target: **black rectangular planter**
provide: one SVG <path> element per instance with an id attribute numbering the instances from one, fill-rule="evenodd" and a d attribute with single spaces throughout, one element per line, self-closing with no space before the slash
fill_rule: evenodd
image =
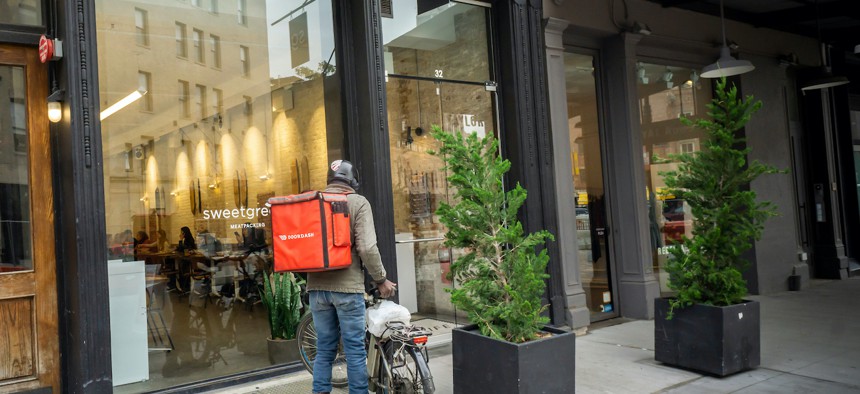
<path id="1" fill-rule="evenodd" d="M 655 300 L 655 360 L 666 364 L 722 377 L 741 371 L 757 367 L 760 363 L 760 304 L 755 301 L 744 301 L 744 303 L 723 307 L 704 305 L 694 305 L 681 309 L 676 309 L 671 320 L 666 319 L 670 308 L 668 299 L 659 298 Z"/>
<path id="2" fill-rule="evenodd" d="M 453 358 L 453 381 L 455 394 L 474 394 L 539 393 L 554 394 L 575 392 L 575 334 L 545 326 L 544 331 L 554 334 L 549 337 L 520 344 L 516 344 L 493 339 L 482 335 L 474 324 L 453 330 L 452 348 Z"/>

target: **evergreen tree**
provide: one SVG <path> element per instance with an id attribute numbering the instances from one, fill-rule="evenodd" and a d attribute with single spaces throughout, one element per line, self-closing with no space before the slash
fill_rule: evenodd
<path id="1" fill-rule="evenodd" d="M 693 120 L 681 117 L 683 124 L 704 130 L 709 135 L 701 151 L 671 157 L 680 163 L 677 170 L 663 173 L 669 193 L 684 199 L 690 206 L 693 217 L 693 239 L 684 237 L 682 243 L 674 245 L 670 250 L 672 257 L 667 264 L 670 288 L 678 292 L 671 302 L 671 311 L 694 304 L 704 304 L 722 306 L 740 303 L 747 292 L 747 285 L 741 274 L 748 264 L 740 255 L 752 246 L 752 241 L 760 239 L 766 218 L 776 215 L 775 207 L 771 203 L 757 201 L 755 192 L 749 189 L 750 183 L 761 175 L 781 172 L 774 167 L 754 161 L 748 163 L 747 157 L 751 150 L 737 133 L 763 104 L 750 96 L 740 99 L 735 85 L 727 89 L 726 78 L 717 81 L 716 96 L 708 106 L 708 118 Z"/>
<path id="2" fill-rule="evenodd" d="M 503 178 L 510 168 L 510 161 L 501 159 L 497 153 L 498 143 L 491 134 L 479 139 L 474 133 L 465 136 L 459 132 L 447 132 L 434 125 L 432 135 L 442 143 L 440 150 L 433 153 L 443 158 L 449 171 L 448 182 L 455 189 L 454 204 L 441 203 L 437 211 L 441 221 L 448 229 L 445 246 L 460 248 L 468 252 L 451 265 L 451 275 L 460 285 L 450 293 L 453 305 L 468 313 L 470 321 L 478 325 L 483 335 L 517 344 L 536 338 L 541 329 L 549 320 L 540 313 L 547 307 L 540 303 L 545 290 L 546 268 L 549 259 L 545 250 L 537 251 L 552 235 L 545 230 L 526 235 L 516 215 L 527 197 L 527 192 L 518 184 L 511 190 L 504 192 Z"/>

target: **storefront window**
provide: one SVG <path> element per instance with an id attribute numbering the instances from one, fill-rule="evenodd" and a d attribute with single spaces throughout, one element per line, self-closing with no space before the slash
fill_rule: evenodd
<path id="1" fill-rule="evenodd" d="M 671 171 L 678 169 L 678 162 L 671 155 L 695 152 L 701 150 L 706 133 L 698 129 L 686 126 L 679 122 L 680 117 L 698 118 L 706 116 L 708 104 L 712 98 L 708 80 L 700 80 L 696 70 L 680 67 L 643 63 L 639 62 L 636 67 L 640 119 L 642 134 L 646 186 L 645 197 L 649 214 L 649 236 L 652 249 L 654 269 L 658 274 L 662 294 L 667 295 L 671 292 L 668 286 L 668 276 L 664 268 L 669 255 L 668 246 L 681 242 L 685 236 L 692 237 L 692 215 L 688 204 L 682 199 L 667 192 L 662 172 Z"/>
<path id="2" fill-rule="evenodd" d="M 218 13 L 202 12 L 190 2 L 96 0 L 104 165 L 104 180 L 112 338 L 113 377 L 117 392 L 144 392 L 270 366 L 266 339 L 269 334 L 267 314 L 256 289 L 264 271 L 271 270 L 271 222 L 266 202 L 270 197 L 326 187 L 328 162 L 342 157 L 340 78 L 335 50 L 333 1 L 280 0 L 241 2 Z M 148 39 L 147 46 L 136 45 L 143 34 Z"/>
<path id="3" fill-rule="evenodd" d="M 43 25 L 43 21 L 42 0 L 0 0 L 0 24 L 22 25 L 31 26 L 38 26 Z"/>
<path id="4" fill-rule="evenodd" d="M 436 330 L 431 340 L 444 340 L 456 323 L 465 321 L 451 304 L 448 290 L 457 284 L 447 277 L 451 261 L 459 257 L 460 251 L 447 249 L 442 243 L 446 230 L 435 213 L 441 202 L 449 202 L 454 193 L 448 185 L 443 161 L 428 152 L 439 148 L 438 142 L 429 134 L 435 124 L 447 130 L 484 135 L 495 132 L 494 97 L 484 84 L 490 77 L 486 18 L 487 8 L 467 4 L 420 0 L 411 4 L 397 2 L 391 9 L 391 17 L 383 20 L 388 116 L 398 275 L 400 303 L 409 308 L 418 324 Z"/>

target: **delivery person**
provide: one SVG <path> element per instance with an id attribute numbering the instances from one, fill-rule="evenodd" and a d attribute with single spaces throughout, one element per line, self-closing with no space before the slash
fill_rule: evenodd
<path id="1" fill-rule="evenodd" d="M 347 194 L 352 242 L 352 263 L 348 268 L 331 271 L 308 273 L 307 284 L 310 306 L 317 335 L 317 352 L 313 367 L 313 392 L 319 394 L 331 392 L 332 364 L 336 355 L 338 344 L 341 337 L 347 362 L 349 394 L 367 394 L 368 388 L 365 342 L 365 310 L 364 295 L 365 289 L 363 267 L 378 287 L 381 297 L 388 297 L 394 294 L 396 284 L 386 279 L 386 275 L 377 246 L 376 232 L 370 205 L 366 198 L 356 193 L 359 186 L 357 171 L 349 161 L 337 160 L 330 164 L 328 183 L 325 192 Z"/>

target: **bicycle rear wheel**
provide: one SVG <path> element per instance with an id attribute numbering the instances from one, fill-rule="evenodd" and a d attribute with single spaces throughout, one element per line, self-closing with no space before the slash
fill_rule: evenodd
<path id="1" fill-rule="evenodd" d="M 302 362 L 306 369 L 312 374 L 314 361 L 317 353 L 317 336 L 311 313 L 307 313 L 301 320 L 297 329 L 297 342 Z M 337 351 L 332 367 L 332 385 L 335 387 L 345 387 L 348 385 L 347 376 L 347 367 L 345 355 L 342 345 L 339 343 Z"/>
<path id="2" fill-rule="evenodd" d="M 435 390 L 434 382 L 425 357 L 425 352 L 414 347 L 407 347 L 405 352 L 400 354 L 399 360 L 392 359 L 394 343 L 390 342 L 385 344 L 385 356 L 390 375 L 385 371 L 386 367 L 381 367 L 378 376 L 377 394 L 433 394 Z"/>

